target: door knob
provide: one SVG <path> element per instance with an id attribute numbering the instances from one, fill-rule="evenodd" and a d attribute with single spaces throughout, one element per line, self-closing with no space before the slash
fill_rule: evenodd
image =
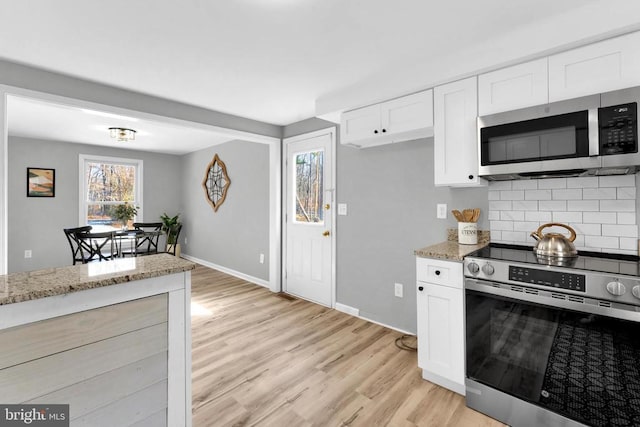
<path id="1" fill-rule="evenodd" d="M 325 237 L 330 235 L 330 231 L 326 230 L 328 231 L 324 231 L 323 233 L 323 237 L 324 235 Z"/>
<path id="2" fill-rule="evenodd" d="M 330 204 L 325 204 L 324 208 L 326 209 L 324 210 L 329 210 L 330 208 Z"/>

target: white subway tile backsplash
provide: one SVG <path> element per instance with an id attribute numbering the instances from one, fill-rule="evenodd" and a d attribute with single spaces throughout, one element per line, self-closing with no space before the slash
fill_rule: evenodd
<path id="1" fill-rule="evenodd" d="M 512 188 L 512 181 L 490 181 L 489 186 L 490 190 L 511 190 Z"/>
<path id="2" fill-rule="evenodd" d="M 634 187 L 621 187 L 617 188 L 617 199 L 636 199 L 636 188 Z"/>
<path id="3" fill-rule="evenodd" d="M 567 202 L 567 211 L 580 211 L 582 212 L 587 211 L 591 211 L 595 212 L 599 211 L 600 204 L 598 200 L 572 200 Z"/>
<path id="4" fill-rule="evenodd" d="M 619 241 L 620 247 L 620 249 L 627 250 L 637 250 L 638 246 L 638 241 L 636 238 L 624 237 L 620 237 Z"/>
<path id="5" fill-rule="evenodd" d="M 567 211 L 567 201 L 561 200 L 547 200 L 538 202 L 539 206 L 539 210 L 548 211 Z"/>
<path id="6" fill-rule="evenodd" d="M 621 213 L 617 213 L 617 224 L 636 224 L 636 214 L 634 213 L 625 212 Z"/>
<path id="7" fill-rule="evenodd" d="M 512 205 L 511 201 L 490 201 L 489 204 L 489 210 L 494 210 L 498 211 L 507 210 L 512 210 L 511 207 Z"/>
<path id="8" fill-rule="evenodd" d="M 574 222 L 579 223 L 583 223 L 583 212 L 552 212 L 552 219 L 554 222 L 567 223 L 572 223 Z"/>
<path id="9" fill-rule="evenodd" d="M 502 234 L 502 239 L 506 241 L 517 243 L 524 243 L 528 241 L 530 239 L 528 233 L 524 232 L 516 231 L 503 231 Z"/>
<path id="10" fill-rule="evenodd" d="M 552 199 L 557 200 L 582 200 L 583 196 L 583 189 L 553 189 L 552 192 Z"/>
<path id="11" fill-rule="evenodd" d="M 590 249 L 592 248 L 609 249 L 615 249 L 619 248 L 619 241 L 618 237 L 596 236 L 585 236 L 585 246 Z"/>
<path id="12" fill-rule="evenodd" d="M 602 226 L 603 225 L 599 224 L 572 223 L 570 226 L 575 230 L 578 235 L 602 235 Z"/>
<path id="13" fill-rule="evenodd" d="M 617 224 L 617 218 L 616 213 L 610 212 L 602 213 L 604 212 L 585 212 L 583 215 L 583 223 L 606 224 Z"/>
<path id="14" fill-rule="evenodd" d="M 562 189 L 567 188 L 567 178 L 553 178 L 551 179 L 543 179 L 538 182 L 538 189 Z"/>
<path id="15" fill-rule="evenodd" d="M 489 184 L 489 217 L 492 241 L 522 244 L 533 244 L 529 234 L 537 229 L 541 224 L 552 222 L 564 223 L 574 228 L 578 234 L 574 243 L 578 249 L 602 252 L 638 254 L 637 239 L 639 233 L 637 224 L 636 207 L 637 192 L 634 175 L 621 176 L 565 178 L 493 182 Z M 567 230 L 560 227 L 548 227 L 543 232 L 559 232 L 567 235 Z"/>
<path id="16" fill-rule="evenodd" d="M 524 217 L 525 215 L 524 211 L 501 211 L 500 214 L 500 220 L 507 221 L 524 221 Z"/>
<path id="17" fill-rule="evenodd" d="M 600 200 L 600 212 L 635 212 L 635 200 Z"/>
<path id="18" fill-rule="evenodd" d="M 525 190 L 538 189 L 538 184 L 539 180 L 522 180 L 512 181 L 512 189 L 515 190 Z"/>
<path id="19" fill-rule="evenodd" d="M 577 178 L 567 178 L 567 188 L 598 188 L 598 177 L 579 177 Z"/>
<path id="20" fill-rule="evenodd" d="M 637 225 L 616 225 L 606 224 L 602 226 L 602 235 L 605 236 L 627 237 L 631 237 L 638 238 L 638 229 Z"/>
<path id="21" fill-rule="evenodd" d="M 524 190 L 519 190 L 515 191 L 511 190 L 502 190 L 504 191 L 500 191 L 500 200 L 524 200 Z"/>
<path id="22" fill-rule="evenodd" d="M 617 198 L 617 193 L 616 188 L 599 188 L 595 189 L 583 189 L 583 199 L 588 200 L 603 200 L 612 199 L 612 200 Z"/>
<path id="23" fill-rule="evenodd" d="M 529 190 L 525 192 L 525 200 L 551 200 L 551 190 L 545 189 L 547 190 Z"/>
<path id="24" fill-rule="evenodd" d="M 500 231 L 513 231 L 513 222 L 511 221 L 490 221 L 490 229 L 493 233 L 493 230 Z"/>
<path id="25" fill-rule="evenodd" d="M 539 201 L 513 201 L 512 204 L 512 210 L 525 211 L 536 211 L 539 209 L 538 206 Z"/>
<path id="26" fill-rule="evenodd" d="M 527 221 L 531 221 L 548 222 L 552 220 L 552 216 L 551 212 L 535 211 L 529 211 L 525 212 L 525 220 Z"/>
<path id="27" fill-rule="evenodd" d="M 603 176 L 599 177 L 599 187 L 603 188 L 606 187 L 635 187 L 635 175 L 618 175 L 614 176 Z"/>
<path id="28" fill-rule="evenodd" d="M 540 224 L 539 222 L 535 221 L 524 221 L 522 222 L 514 222 L 513 225 L 513 230 L 516 231 L 522 231 L 530 233 L 536 231 Z"/>

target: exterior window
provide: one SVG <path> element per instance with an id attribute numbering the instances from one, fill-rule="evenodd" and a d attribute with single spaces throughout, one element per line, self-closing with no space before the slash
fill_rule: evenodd
<path id="1" fill-rule="evenodd" d="M 93 226 L 96 231 L 119 229 L 122 224 L 115 219 L 113 212 L 116 206 L 126 202 L 139 208 L 137 216 L 127 225 L 131 226 L 131 222 L 142 219 L 142 160 L 80 155 L 80 224 Z"/>
<path id="2" fill-rule="evenodd" d="M 323 215 L 324 211 L 323 206 L 323 159 L 324 151 L 312 151 L 297 154 L 295 158 L 295 181 L 296 185 L 295 198 L 295 222 L 323 224 L 324 220 Z"/>

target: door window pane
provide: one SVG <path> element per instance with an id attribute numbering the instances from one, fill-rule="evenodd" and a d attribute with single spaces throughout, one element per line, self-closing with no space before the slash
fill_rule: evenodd
<path id="1" fill-rule="evenodd" d="M 309 151 L 311 152 L 300 153 L 295 156 L 295 217 L 294 221 L 304 223 L 314 223 L 321 224 L 324 222 L 323 209 L 323 167 L 324 151 Z"/>

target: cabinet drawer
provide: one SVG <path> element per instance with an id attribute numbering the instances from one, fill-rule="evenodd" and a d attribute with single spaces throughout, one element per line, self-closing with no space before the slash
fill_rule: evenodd
<path id="1" fill-rule="evenodd" d="M 416 275 L 417 281 L 433 283 L 458 288 L 462 288 L 463 282 L 463 278 L 462 263 L 449 261 L 445 261 L 427 258 L 422 258 L 418 257 L 416 260 Z"/>

